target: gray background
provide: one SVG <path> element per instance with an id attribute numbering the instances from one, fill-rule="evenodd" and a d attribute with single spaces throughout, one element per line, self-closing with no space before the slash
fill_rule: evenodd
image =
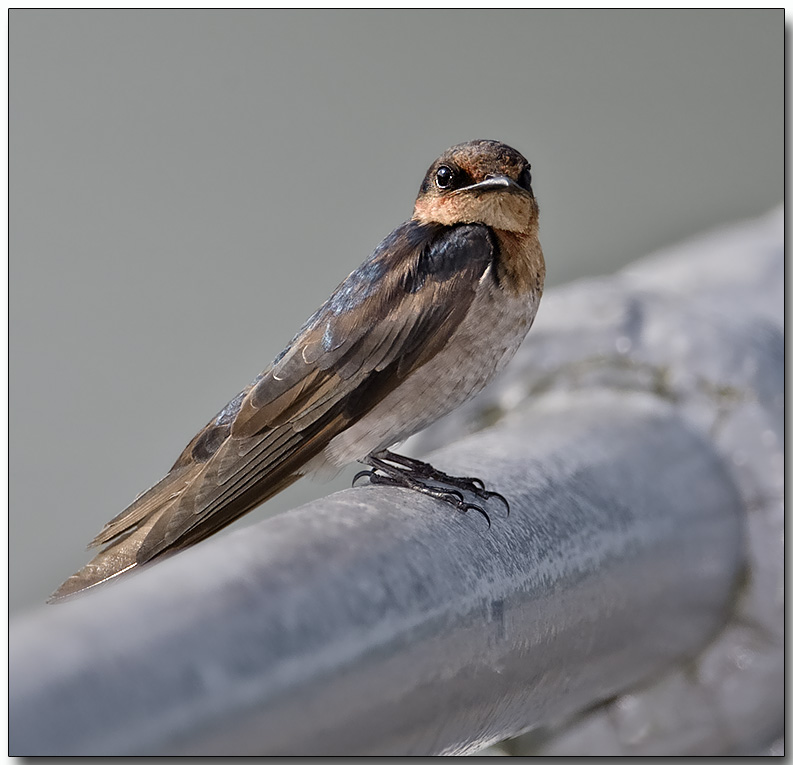
<path id="1" fill-rule="evenodd" d="M 276 354 L 304 320 L 393 227 L 409 216 L 421 176 L 434 157 L 451 144 L 477 137 L 498 138 L 520 149 L 532 162 L 550 285 L 581 276 L 606 273 L 662 245 L 723 222 L 764 212 L 782 200 L 784 11 L 13 11 L 10 18 L 10 610 L 40 604 L 61 581 L 89 559 L 83 546 L 104 523 L 165 472 L 191 436 Z M 304 480 L 239 523 L 243 524 L 347 485 L 352 468 L 331 483 Z"/>

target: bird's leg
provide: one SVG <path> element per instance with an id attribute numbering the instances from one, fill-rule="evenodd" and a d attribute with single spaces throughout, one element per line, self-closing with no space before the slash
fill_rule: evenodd
<path id="1" fill-rule="evenodd" d="M 451 476 L 425 462 L 385 450 L 375 456 L 395 463 L 409 470 L 414 475 L 422 479 L 432 480 L 464 490 L 485 501 L 492 498 L 500 500 L 504 504 L 508 516 L 510 511 L 509 503 L 503 495 L 497 492 L 486 490 L 484 482 L 480 478 L 472 477 Z"/>
<path id="2" fill-rule="evenodd" d="M 434 468 L 427 463 L 383 450 L 369 455 L 362 461 L 373 469 L 359 472 L 353 479 L 353 485 L 362 477 L 367 476 L 371 484 L 407 487 L 446 502 L 463 512 L 473 509 L 483 514 L 490 526 L 490 518 L 483 508 L 478 505 L 465 502 L 462 491 L 468 491 L 478 498 L 484 500 L 495 497 L 503 501 L 509 514 L 509 505 L 503 496 L 495 492 L 485 491 L 483 482 L 476 478 L 451 476 Z M 433 481 L 452 487 L 451 489 L 432 486 L 427 481 Z"/>

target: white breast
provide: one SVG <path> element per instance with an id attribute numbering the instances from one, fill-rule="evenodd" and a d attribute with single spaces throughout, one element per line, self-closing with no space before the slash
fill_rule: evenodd
<path id="1" fill-rule="evenodd" d="M 539 296 L 535 293 L 520 298 L 508 295 L 496 286 L 488 269 L 480 281 L 479 290 L 466 317 L 445 348 L 411 375 L 366 415 L 331 441 L 322 454 L 322 461 L 338 467 L 360 459 L 373 452 L 394 445 L 448 413 L 481 390 L 511 359 L 531 326 L 539 304 Z M 314 460 L 309 469 L 319 467 L 320 460 Z"/>

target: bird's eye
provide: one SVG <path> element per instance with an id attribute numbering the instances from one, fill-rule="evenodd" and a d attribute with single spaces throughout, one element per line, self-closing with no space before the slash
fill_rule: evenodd
<path id="1" fill-rule="evenodd" d="M 453 170 L 449 166 L 441 165 L 436 172 L 435 182 L 439 189 L 447 189 L 451 187 L 453 182 L 454 174 Z"/>
<path id="2" fill-rule="evenodd" d="M 528 164 L 521 174 L 519 180 L 519 184 L 525 189 L 530 192 L 532 192 L 531 185 L 532 178 L 531 177 L 531 166 Z"/>

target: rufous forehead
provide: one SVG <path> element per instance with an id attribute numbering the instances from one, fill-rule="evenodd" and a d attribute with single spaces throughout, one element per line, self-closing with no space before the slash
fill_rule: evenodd
<path id="1" fill-rule="evenodd" d="M 505 174 L 516 179 L 528 163 L 525 159 L 513 152 L 505 150 L 495 152 L 491 151 L 486 152 L 467 149 L 452 150 L 439 159 L 438 164 L 449 162 L 458 166 L 470 174 L 475 181 L 483 180 L 489 174 L 496 173 Z"/>

